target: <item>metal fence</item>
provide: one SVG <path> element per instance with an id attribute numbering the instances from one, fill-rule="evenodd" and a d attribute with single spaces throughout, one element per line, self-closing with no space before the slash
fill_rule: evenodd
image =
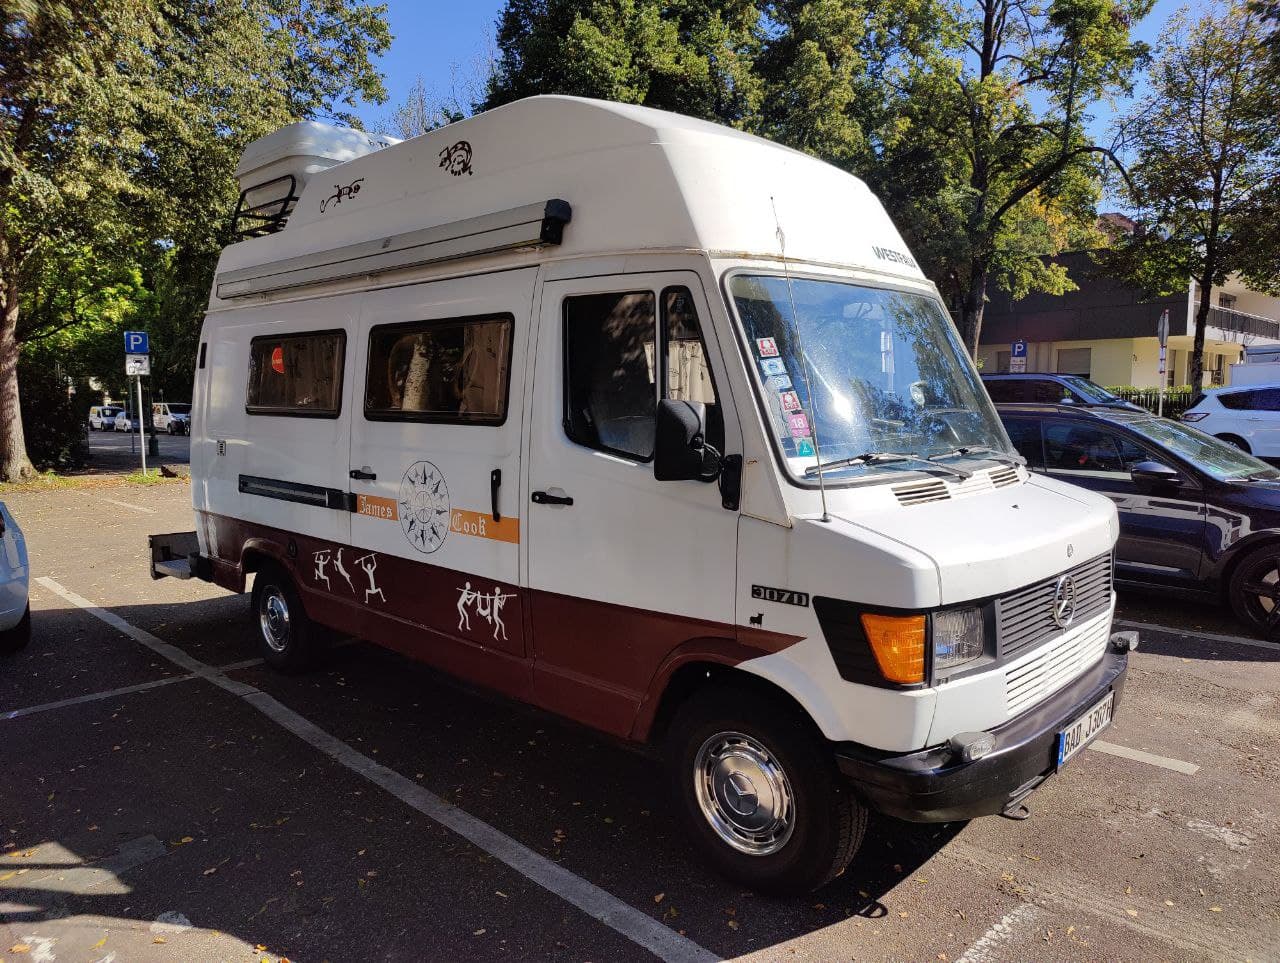
<path id="1" fill-rule="evenodd" d="M 1189 385 L 1166 389 L 1164 397 L 1163 413 L 1166 417 L 1177 418 L 1191 406 L 1194 394 Z M 1159 390 L 1155 388 L 1112 387 L 1107 389 L 1122 398 L 1145 408 L 1153 413 L 1157 411 Z"/>

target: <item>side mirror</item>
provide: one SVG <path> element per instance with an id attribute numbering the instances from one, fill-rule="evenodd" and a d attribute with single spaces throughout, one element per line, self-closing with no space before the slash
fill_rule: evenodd
<path id="1" fill-rule="evenodd" d="M 665 399 L 659 402 L 656 414 L 654 477 L 658 480 L 698 480 L 706 482 L 714 481 L 721 471 L 721 454 L 704 442 L 706 412 L 705 403 Z"/>
<path id="2" fill-rule="evenodd" d="M 1133 465 L 1128 469 L 1134 482 L 1140 486 L 1149 488 L 1174 486 L 1180 484 L 1183 480 L 1182 475 L 1174 468 L 1155 461 L 1144 461 Z"/>

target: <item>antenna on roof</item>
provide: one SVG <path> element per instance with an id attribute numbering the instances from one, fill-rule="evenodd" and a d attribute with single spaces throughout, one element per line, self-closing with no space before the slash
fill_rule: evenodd
<path id="1" fill-rule="evenodd" d="M 811 386 L 808 358 L 804 348 L 800 321 L 795 302 L 785 249 L 785 235 L 778 216 L 775 198 L 771 195 L 771 201 L 784 272 L 801 361 L 801 367 L 810 408 L 809 419 L 813 435 L 813 442 L 822 511 L 822 522 L 830 522 L 827 507 L 821 450 L 817 423 L 814 397 Z"/>

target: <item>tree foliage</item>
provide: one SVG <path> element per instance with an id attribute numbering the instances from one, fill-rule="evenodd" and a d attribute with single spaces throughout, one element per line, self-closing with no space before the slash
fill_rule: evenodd
<path id="1" fill-rule="evenodd" d="M 1280 290 L 1280 267 L 1275 248 L 1275 220 L 1280 204 L 1280 116 L 1276 111 L 1265 46 L 1266 34 L 1258 15 L 1243 7 L 1222 5 L 1194 16 L 1185 10 L 1174 16 L 1167 29 L 1168 43 L 1150 69 L 1150 92 L 1122 122 L 1121 135 L 1131 161 L 1132 200 L 1146 226 L 1110 257 L 1111 265 L 1156 295 L 1185 290 L 1188 277 L 1196 280 L 1198 299 L 1190 379 L 1193 386 L 1202 383 L 1205 328 L 1212 305 L 1213 290 L 1238 273 L 1257 289 Z"/>

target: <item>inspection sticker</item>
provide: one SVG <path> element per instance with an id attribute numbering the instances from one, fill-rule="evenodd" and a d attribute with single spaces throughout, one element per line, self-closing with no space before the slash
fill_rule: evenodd
<path id="1" fill-rule="evenodd" d="M 799 411 L 802 407 L 797 394 L 793 391 L 782 391 L 779 396 L 782 407 L 785 411 L 792 412 Z"/>
<path id="2" fill-rule="evenodd" d="M 767 389 L 780 392 L 793 389 L 792 383 L 789 377 L 785 375 L 769 377 L 764 381 Z"/>
<path id="3" fill-rule="evenodd" d="M 796 440 L 796 457 L 813 457 L 816 453 L 810 437 L 801 437 Z"/>
<path id="4" fill-rule="evenodd" d="M 804 412 L 794 412 L 787 416 L 788 426 L 793 437 L 806 437 L 811 434 L 810 427 L 807 416 Z"/>
<path id="5" fill-rule="evenodd" d="M 781 358 L 766 358 L 760 360 L 759 363 L 762 374 L 766 376 L 777 376 L 786 375 L 786 370 Z"/>
<path id="6" fill-rule="evenodd" d="M 770 337 L 756 339 L 757 349 L 759 354 L 762 358 L 771 357 L 777 357 L 779 353 L 775 339 Z"/>

